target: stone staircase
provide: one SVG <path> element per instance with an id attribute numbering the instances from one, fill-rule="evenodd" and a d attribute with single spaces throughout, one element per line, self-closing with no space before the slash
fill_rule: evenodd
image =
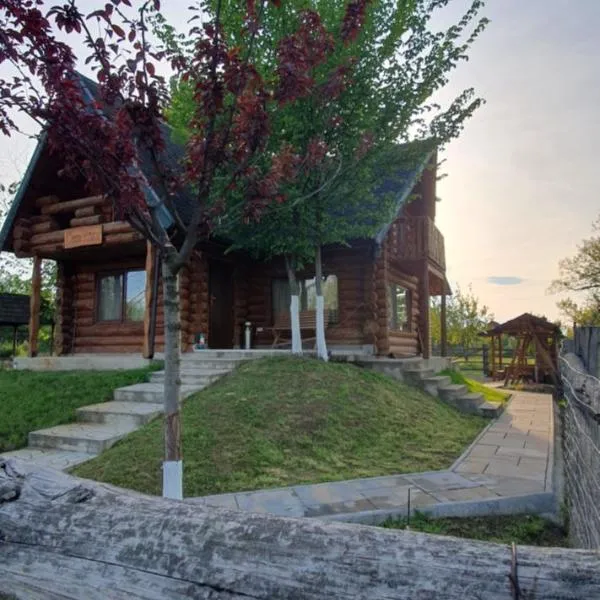
<path id="1" fill-rule="evenodd" d="M 162 414 L 164 371 L 151 373 L 149 382 L 136 384 L 114 390 L 112 401 L 77 408 L 77 422 L 29 432 L 27 448 L 4 454 L 33 461 L 41 465 L 61 469 L 67 469 L 92 458 L 113 445 L 121 439 Z M 240 362 L 272 355 L 274 351 L 205 351 L 181 356 L 181 400 L 201 390 L 233 370 Z"/>
<path id="2" fill-rule="evenodd" d="M 361 359 L 360 364 L 365 367 L 382 372 L 408 384 L 421 388 L 427 393 L 440 399 L 444 402 L 455 407 L 463 413 L 476 414 L 489 418 L 496 418 L 502 411 L 502 406 L 486 402 L 482 394 L 469 392 L 466 385 L 452 384 L 450 376 L 436 375 L 441 371 L 450 366 L 450 362 L 440 358 L 424 359 L 416 357 L 404 359 L 393 359 L 371 358 L 367 360 Z"/>

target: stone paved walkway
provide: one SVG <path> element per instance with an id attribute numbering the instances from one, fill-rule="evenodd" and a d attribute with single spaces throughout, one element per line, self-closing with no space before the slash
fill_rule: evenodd
<path id="1" fill-rule="evenodd" d="M 193 498 L 189 502 L 284 516 L 330 518 L 350 521 L 377 522 L 388 516 L 407 514 L 410 493 L 411 509 L 427 509 L 435 514 L 456 515 L 530 511 L 545 512 L 552 506 L 553 416 L 552 399 L 550 395 L 516 392 L 503 414 L 488 426 L 459 460 L 447 471 L 406 474 L 267 490 Z"/>

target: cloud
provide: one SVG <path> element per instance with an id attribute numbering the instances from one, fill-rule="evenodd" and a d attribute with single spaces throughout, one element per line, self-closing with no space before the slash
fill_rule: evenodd
<path id="1" fill-rule="evenodd" d="M 524 279 L 520 277 L 512 276 L 491 276 L 487 278 L 488 283 L 495 285 L 505 286 L 510 285 L 518 285 L 523 283 Z"/>

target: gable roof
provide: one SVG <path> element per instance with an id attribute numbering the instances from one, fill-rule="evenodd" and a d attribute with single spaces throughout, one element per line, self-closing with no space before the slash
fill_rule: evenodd
<path id="1" fill-rule="evenodd" d="M 392 165 L 382 165 L 382 172 L 388 173 L 374 192 L 378 194 L 390 194 L 394 196 L 395 207 L 391 218 L 385 218 L 375 215 L 373 221 L 374 233 L 371 237 L 377 245 L 381 245 L 394 221 L 409 198 L 414 187 L 431 160 L 436 150 L 435 142 L 431 140 L 422 140 L 398 145 L 391 154 L 387 162 L 392 161 Z M 42 130 L 35 149 L 0 232 L 0 252 L 5 249 L 19 209 L 22 204 L 37 165 L 47 149 L 47 133 Z M 140 169 L 146 181 L 144 195 L 149 206 L 159 206 L 159 217 L 164 226 L 169 227 L 174 221 L 173 217 L 161 201 L 160 181 L 155 172 L 149 153 L 142 152 Z M 161 122 L 161 129 L 165 146 L 159 158 L 173 171 L 180 170 L 185 154 L 185 147 L 175 141 L 172 129 L 166 122 Z M 195 198 L 189 189 L 179 189 L 173 198 L 173 204 L 184 223 L 191 218 Z M 99 86 L 89 78 L 78 73 L 79 82 L 82 88 L 84 99 L 88 98 L 90 110 L 98 110 L 97 105 L 102 103 Z"/>
<path id="2" fill-rule="evenodd" d="M 488 335 L 496 335 L 500 334 L 517 335 L 532 331 L 551 334 L 560 332 L 560 328 L 555 324 L 542 317 L 538 317 L 529 313 L 525 313 L 517 317 L 495 327 L 487 332 Z"/>

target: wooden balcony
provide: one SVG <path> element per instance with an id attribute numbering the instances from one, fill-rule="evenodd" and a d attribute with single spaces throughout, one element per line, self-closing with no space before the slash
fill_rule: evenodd
<path id="1" fill-rule="evenodd" d="M 444 271 L 446 267 L 445 255 L 444 238 L 432 219 L 428 217 L 401 217 L 395 221 L 391 229 L 392 250 L 398 258 L 406 260 L 417 260 L 427 258 Z"/>

